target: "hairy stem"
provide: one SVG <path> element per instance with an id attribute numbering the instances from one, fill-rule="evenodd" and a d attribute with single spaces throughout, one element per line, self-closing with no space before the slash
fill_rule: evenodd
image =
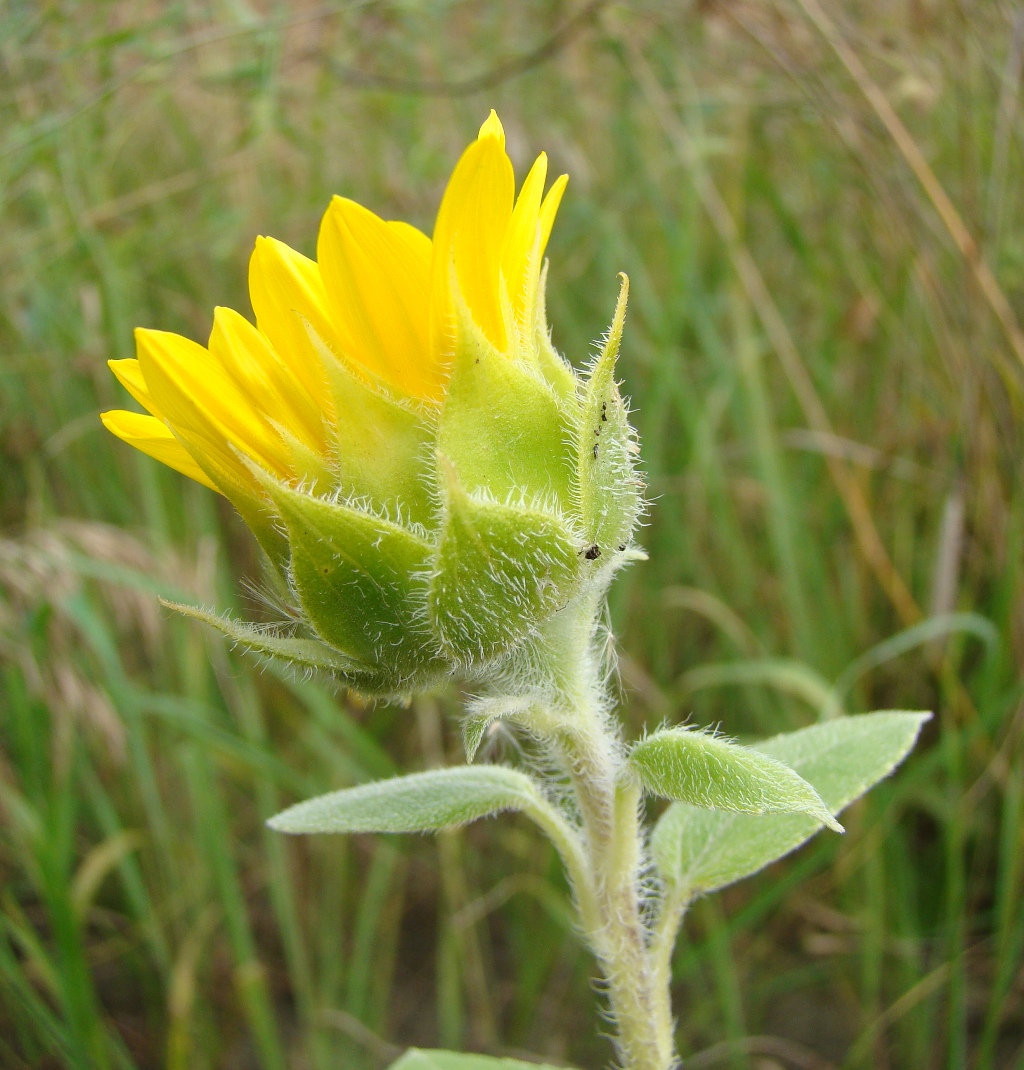
<path id="1" fill-rule="evenodd" d="M 559 726 L 558 745 L 571 778 L 581 814 L 591 887 L 587 899 L 594 905 L 592 918 L 582 917 L 585 931 L 604 974 L 619 1056 L 624 1070 L 668 1070 L 676 1063 L 667 972 L 658 969 L 659 951 L 653 947 L 644 914 L 642 879 L 644 844 L 639 818 L 640 788 L 625 771 L 619 741 L 600 716 L 601 702 L 596 694 L 587 709 L 577 709 Z"/>
<path id="2" fill-rule="evenodd" d="M 673 949 L 687 909 L 691 900 L 689 892 L 679 884 L 671 884 L 664 888 L 651 929 L 650 946 L 655 985 L 668 989 L 671 983 L 671 966 Z"/>
<path id="3" fill-rule="evenodd" d="M 587 754 L 576 752 L 569 766 L 582 814 L 597 923 L 585 928 L 608 986 L 608 999 L 616 1034 L 616 1044 L 624 1070 L 669 1070 L 675 1063 L 672 1039 L 672 1016 L 667 978 L 657 978 L 643 911 L 641 879 L 643 848 L 639 817 L 639 790 L 629 781 L 617 782 L 617 769 L 600 767 L 601 752 L 596 749 Z"/>
<path id="4" fill-rule="evenodd" d="M 643 916 L 641 880 L 642 840 L 639 823 L 639 790 L 630 782 L 619 784 L 615 794 L 612 836 L 604 861 L 604 869 L 597 869 L 600 886 L 598 896 L 603 909 L 604 927 L 594 942 L 604 966 L 612 1012 L 617 1028 L 621 1059 L 628 1070 L 666 1070 L 675 1063 L 669 989 L 666 978 L 660 985 L 653 964 L 648 930 Z"/>
<path id="5" fill-rule="evenodd" d="M 539 798 L 525 809 L 526 814 L 538 825 L 557 849 L 567 873 L 576 899 L 576 905 L 585 931 L 598 924 L 599 913 L 594 892 L 594 885 L 590 870 L 590 861 L 576 832 L 561 814 L 545 800 Z"/>
<path id="6" fill-rule="evenodd" d="M 530 815 L 546 830 L 561 852 L 576 895 L 582 930 L 597 957 L 605 983 L 621 1070 L 671 1070 L 678 1062 L 674 1050 L 667 955 L 660 943 L 675 936 L 658 923 L 656 932 L 650 926 L 643 884 L 647 849 L 640 821 L 640 787 L 630 770 L 616 722 L 610 717 L 601 631 L 598 625 L 603 609 L 603 588 L 597 584 L 547 622 L 527 656 L 503 682 L 524 708 L 522 722 L 536 738 L 548 744 L 572 785 L 581 827 L 573 827 L 546 804 Z"/>

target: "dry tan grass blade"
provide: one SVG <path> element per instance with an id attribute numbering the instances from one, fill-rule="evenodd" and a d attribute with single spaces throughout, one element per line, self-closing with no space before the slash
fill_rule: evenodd
<path id="1" fill-rule="evenodd" d="M 846 43 L 835 24 L 831 21 L 816 0 L 799 0 L 800 5 L 833 50 L 870 104 L 923 188 L 975 277 L 976 281 L 1000 324 L 1018 360 L 1024 367 L 1024 336 L 1010 303 L 981 252 L 977 242 L 916 143 L 883 91 L 871 77 L 857 55 Z"/>
<path id="2" fill-rule="evenodd" d="M 640 50 L 628 37 L 622 36 L 632 71 L 663 132 L 682 163 L 689 169 L 702 204 L 722 241 L 728 249 L 738 275 L 778 357 L 808 423 L 816 433 L 835 436 L 830 419 L 790 333 L 768 289 L 760 270 L 740 235 L 735 221 L 720 192 L 701 164 L 685 125 L 676 115 L 666 94 Z M 851 522 L 861 553 L 903 622 L 909 626 L 923 618 L 919 606 L 892 561 L 879 534 L 863 491 L 845 462 L 834 456 L 825 455 L 825 461 Z"/>

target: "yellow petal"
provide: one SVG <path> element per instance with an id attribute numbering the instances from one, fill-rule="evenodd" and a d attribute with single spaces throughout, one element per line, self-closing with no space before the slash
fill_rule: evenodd
<path id="1" fill-rule="evenodd" d="M 194 449 L 199 449 L 240 488 L 254 488 L 253 478 L 232 448 L 239 450 L 273 473 L 288 476 L 288 457 L 280 439 L 253 408 L 251 401 L 244 396 L 222 366 L 204 347 L 173 333 L 137 328 L 135 333 L 140 363 L 147 387 L 171 427 Z"/>
<path id="2" fill-rule="evenodd" d="M 539 208 L 533 230 L 532 243 L 520 268 L 521 274 L 513 292 L 515 296 L 514 312 L 522 337 L 529 338 L 537 328 L 546 333 L 546 322 L 543 309 L 544 298 L 541 292 L 544 260 L 544 253 L 558 207 L 567 182 L 567 176 L 562 175 L 552 186 Z M 509 282 L 510 291 L 513 284 Z"/>
<path id="3" fill-rule="evenodd" d="M 342 352 L 404 393 L 420 397 L 439 397 L 442 390 L 443 368 L 431 359 L 429 345 L 430 241 L 406 224 L 390 224 L 351 200 L 335 196 L 323 218 L 318 241 L 318 261 Z"/>
<path id="4" fill-rule="evenodd" d="M 316 405 L 298 379 L 282 361 L 265 336 L 231 308 L 219 307 L 214 309 L 214 323 L 208 346 L 211 356 L 220 363 L 239 387 L 242 394 L 274 425 L 281 425 L 312 450 L 326 451 L 323 421 Z"/>
<path id="5" fill-rule="evenodd" d="M 494 112 L 481 128 L 481 136 L 465 150 L 449 180 L 435 224 L 431 287 L 431 345 L 438 360 L 450 358 L 452 339 L 451 271 L 454 264 L 458 285 L 474 319 L 486 336 L 502 351 L 508 347 L 502 308 L 501 285 L 501 253 L 513 208 L 514 178 L 512 166 L 504 150 L 504 134 Z"/>
<path id="6" fill-rule="evenodd" d="M 492 137 L 500 141 L 502 148 L 505 146 L 505 136 L 503 127 L 495 110 L 491 109 L 488 117 L 481 126 L 478 133 L 478 138 Z"/>
<path id="7" fill-rule="evenodd" d="M 523 184 L 515 205 L 505 236 L 502 253 L 502 272 L 515 313 L 519 317 L 527 303 L 528 266 L 536 239 L 539 213 L 547 169 L 547 157 L 543 152 L 535 162 Z"/>
<path id="8" fill-rule="evenodd" d="M 557 212 L 568 181 L 568 174 L 562 174 L 552 185 L 544 199 L 539 211 L 540 243 L 539 256 L 542 260 L 546 248 Z"/>
<path id="9" fill-rule="evenodd" d="M 108 430 L 127 443 L 175 470 L 219 493 L 219 488 L 210 480 L 164 423 L 155 417 L 123 410 L 112 410 L 100 414 L 100 419 Z"/>
<path id="10" fill-rule="evenodd" d="M 410 255 L 419 262 L 425 263 L 429 272 L 432 253 L 432 239 L 414 226 L 403 221 L 388 221 L 387 226 L 397 233 L 401 240 L 410 246 Z"/>
<path id="11" fill-rule="evenodd" d="M 162 414 L 158 411 L 146 386 L 138 359 L 129 359 L 108 360 L 108 366 L 121 384 L 147 411 L 158 418 L 162 418 Z"/>
<path id="12" fill-rule="evenodd" d="M 319 269 L 316 263 L 276 239 L 259 236 L 249 264 L 249 292 L 258 327 L 319 408 L 324 409 L 328 406 L 328 394 L 321 363 L 311 345 L 303 320 L 310 324 L 331 349 L 336 350 L 338 343 L 332 325 Z"/>

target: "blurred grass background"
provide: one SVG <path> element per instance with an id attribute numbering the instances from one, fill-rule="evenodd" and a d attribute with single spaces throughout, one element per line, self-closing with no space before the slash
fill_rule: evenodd
<path id="1" fill-rule="evenodd" d="M 693 1068 L 1024 1068 L 1024 911 L 1021 907 L 1024 783 L 1022 402 L 1024 394 L 1021 90 L 1024 10 L 1006 0 L 872 0 L 819 7 L 816 0 L 603 3 L 562 0 L 308 3 L 3 1 L 0 28 L 0 1066 L 15 1068 L 380 1068 L 407 1043 L 537 1055 L 595 1070 L 610 1059 L 556 859 L 524 823 L 508 818 L 437 839 L 287 841 L 266 832 L 262 820 L 296 797 L 461 757 L 455 691 L 402 708 L 364 708 L 238 657 L 213 635 L 160 609 L 157 594 L 258 614 L 245 585 L 258 575 L 251 539 L 223 501 L 105 435 L 95 414 L 127 402 L 104 360 L 133 355 L 132 326 L 156 326 L 205 340 L 215 303 L 247 311 L 246 262 L 256 234 L 271 233 L 312 254 L 320 214 L 335 191 L 429 230 L 448 171 L 491 105 L 500 110 L 519 175 L 542 147 L 572 179 L 552 242 L 549 308 L 557 345 L 578 363 L 611 317 L 618 269 L 632 276 L 632 301 L 622 373 L 635 407 L 654 506 L 642 540 L 652 556 L 619 580 L 613 594 L 627 729 L 689 716 L 743 737 L 793 728 L 841 708 L 934 708 L 938 714 L 908 766 L 850 813 L 846 837 L 823 837 L 754 880 L 695 906 L 674 962 L 680 1048 Z"/>

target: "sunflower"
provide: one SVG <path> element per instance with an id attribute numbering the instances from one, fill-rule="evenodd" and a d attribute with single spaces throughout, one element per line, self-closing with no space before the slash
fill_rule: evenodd
<path id="1" fill-rule="evenodd" d="M 348 199 L 335 196 L 321 222 L 315 263 L 270 237 L 258 239 L 250 262 L 249 285 L 256 325 L 231 309 L 217 308 L 207 347 L 170 332 L 137 330 L 138 359 L 110 361 L 113 372 L 149 415 L 124 411 L 102 413 L 104 424 L 121 439 L 232 500 L 273 565 L 289 620 L 277 634 L 187 608 L 253 650 L 321 670 L 365 694 L 407 694 L 455 672 L 477 678 L 491 674 L 576 599 L 596 604 L 616 568 L 626 561 L 640 503 L 631 430 L 612 375 L 625 306 L 624 289 L 609 340 L 586 380 L 551 347 L 544 305 L 545 249 L 567 180 L 563 175 L 545 192 L 548 159 L 541 153 L 517 193 L 501 125 L 493 111 L 448 180 L 431 239 L 405 222 L 386 221 Z"/>
<path id="2" fill-rule="evenodd" d="M 464 302 L 479 330 L 498 351 L 514 360 L 529 359 L 536 346 L 543 256 L 568 176 L 560 176 L 546 193 L 547 155 L 538 155 L 517 196 L 502 125 L 493 110 L 453 171 L 439 209 L 432 239 L 404 221 L 386 221 L 352 200 L 335 196 L 321 221 L 315 262 L 274 238 L 258 237 L 249 265 L 249 288 L 256 326 L 232 309 L 217 307 L 207 347 L 174 333 L 142 328 L 136 329 L 137 358 L 108 362 L 120 382 L 149 414 L 114 409 L 100 415 L 105 426 L 122 440 L 207 487 L 244 500 L 263 497 L 253 465 L 289 483 L 360 494 L 372 489 L 352 481 L 341 454 L 352 448 L 352 420 L 337 380 L 354 377 L 408 408 L 427 415 L 444 401 L 455 352 L 455 302 Z"/>

